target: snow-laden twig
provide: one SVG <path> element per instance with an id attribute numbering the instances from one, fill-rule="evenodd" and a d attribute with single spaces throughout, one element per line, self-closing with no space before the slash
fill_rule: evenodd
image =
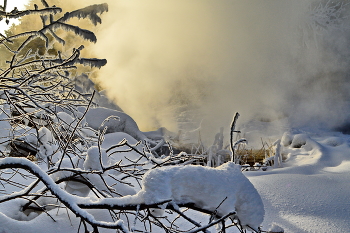
<path id="1" fill-rule="evenodd" d="M 87 108 L 82 117 L 78 119 L 78 121 L 76 125 L 72 131 L 64 148 L 63 149 L 62 157 L 59 162 L 58 167 L 59 170 L 60 168 L 60 167 L 62 163 L 63 159 L 66 154 L 66 152 L 69 146 L 70 145 L 74 135 L 77 129 L 80 125 L 80 124 L 84 118 L 88 110 L 91 105 L 93 98 L 94 94 L 95 96 L 95 90 L 92 95 L 92 97 L 89 103 Z"/>
<path id="2" fill-rule="evenodd" d="M 76 17 L 80 19 L 82 18 L 86 18 L 90 19 L 92 23 L 96 26 L 99 23 L 101 23 L 101 18 L 96 14 L 101 14 L 108 11 L 108 6 L 105 2 L 104 4 L 97 4 L 93 5 L 77 10 L 70 12 L 68 12 L 62 17 L 57 21 L 61 22 L 65 22 L 71 19 L 72 18 Z"/>

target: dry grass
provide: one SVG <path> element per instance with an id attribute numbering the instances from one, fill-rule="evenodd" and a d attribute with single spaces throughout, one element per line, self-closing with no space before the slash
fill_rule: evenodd
<path id="1" fill-rule="evenodd" d="M 264 159 L 269 157 L 274 156 L 274 150 L 273 146 L 271 142 L 268 143 L 262 140 L 261 138 L 262 146 L 260 149 L 247 148 L 244 146 L 239 146 L 235 154 L 241 157 L 241 163 L 245 163 L 248 164 L 253 165 L 258 162 L 258 163 L 263 164 Z"/>

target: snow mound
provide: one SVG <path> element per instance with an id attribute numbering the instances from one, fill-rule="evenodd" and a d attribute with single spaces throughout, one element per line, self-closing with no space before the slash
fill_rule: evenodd
<path id="1" fill-rule="evenodd" d="M 350 149 L 348 143 L 346 143 L 345 137 L 340 135 L 338 136 L 322 136 L 307 134 L 296 134 L 294 135 L 285 133 L 282 138 L 282 145 L 284 145 L 281 149 L 284 158 L 286 163 L 285 165 L 291 169 L 296 169 L 308 167 L 304 172 L 317 172 L 327 167 L 335 167 L 340 165 L 345 161 L 350 161 L 350 155 L 346 152 Z M 286 143 L 291 139 L 290 144 Z"/>
<path id="2" fill-rule="evenodd" d="M 306 134 L 295 134 L 293 138 L 291 143 L 291 147 L 294 148 L 300 148 L 305 145 L 309 138 Z"/>
<path id="3" fill-rule="evenodd" d="M 101 107 L 96 107 L 98 108 L 93 108 L 89 109 L 85 116 L 88 126 L 96 130 L 103 130 L 104 127 L 108 127 L 106 133 L 123 132 L 127 133 L 135 139 L 143 141 L 148 139 L 139 129 L 137 124 L 130 116 L 123 112 L 118 111 Z"/>
<path id="4" fill-rule="evenodd" d="M 57 119 L 55 119 L 55 122 L 58 123 L 60 119 L 61 123 L 61 129 L 64 130 L 70 131 L 74 128 L 75 128 L 78 122 L 78 119 L 65 112 L 58 112 L 57 115 Z"/>
<path id="5" fill-rule="evenodd" d="M 45 127 L 41 127 L 38 131 L 38 137 L 40 142 L 39 151 L 40 156 L 43 158 L 53 155 L 56 150 L 58 150 L 58 146 L 53 136 L 51 131 L 47 128 Z"/>
<path id="6" fill-rule="evenodd" d="M 285 146 L 286 147 L 292 144 L 293 138 L 290 132 L 285 132 L 282 137 L 281 140 L 281 145 Z"/>
<path id="7" fill-rule="evenodd" d="M 126 140 L 130 145 L 134 145 L 138 143 L 138 141 L 134 138 L 128 134 L 123 132 L 114 132 L 116 133 L 105 134 L 102 142 L 101 147 L 107 150 L 108 149 L 113 146 L 117 145 L 124 140 Z M 143 145 L 140 145 L 135 148 L 137 148 L 142 151 L 142 149 Z M 127 147 L 123 147 L 119 150 L 128 149 Z"/>
<path id="8" fill-rule="evenodd" d="M 222 216 L 235 210 L 242 226 L 249 226 L 257 230 L 264 218 L 264 207 L 260 196 L 257 191 L 247 178 L 242 173 L 239 165 L 229 162 L 215 168 L 191 165 L 185 166 L 173 166 L 157 168 L 149 171 L 144 176 L 142 181 L 143 186 L 141 190 L 137 195 L 147 204 L 157 203 L 166 200 L 171 200 L 178 204 L 193 203 L 198 207 L 206 210 L 213 211 L 217 210 L 218 215 Z"/>

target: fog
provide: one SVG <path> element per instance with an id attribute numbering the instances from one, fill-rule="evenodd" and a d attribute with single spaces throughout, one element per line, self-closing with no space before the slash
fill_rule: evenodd
<path id="1" fill-rule="evenodd" d="M 162 126 L 174 131 L 178 130 L 179 117 L 185 113 L 193 118 L 196 128 L 201 123 L 201 135 L 211 141 L 220 127 L 225 127 L 227 132 L 234 113 L 239 112 L 241 116 L 238 121 L 241 125 L 254 119 L 268 121 L 285 118 L 289 127 L 309 127 L 331 129 L 346 123 L 349 116 L 349 84 L 347 72 L 349 68 L 349 33 L 347 29 L 350 24 L 343 16 L 347 6 L 337 7 L 327 14 L 323 9 L 332 7 L 333 2 L 321 1 L 259 0 L 220 0 L 216 1 L 198 0 L 179 0 L 175 1 L 151 0 L 145 1 L 130 0 L 126 1 L 108 1 L 110 11 L 102 16 L 103 21 L 96 31 L 98 42 L 90 48 L 97 56 L 108 60 L 107 66 L 101 69 L 98 74 L 99 83 L 107 92 L 111 99 L 136 120 L 142 130 L 153 130 Z"/>

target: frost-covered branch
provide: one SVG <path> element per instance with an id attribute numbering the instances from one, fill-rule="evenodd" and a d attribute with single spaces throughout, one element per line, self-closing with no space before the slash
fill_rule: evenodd
<path id="1" fill-rule="evenodd" d="M 92 23 L 96 26 L 99 23 L 101 23 L 101 18 L 96 14 L 101 14 L 108 11 L 108 6 L 105 2 L 104 4 L 98 4 L 92 5 L 75 11 L 64 13 L 66 14 L 57 21 L 61 22 L 65 22 L 72 18 L 76 17 L 80 19 L 82 18 L 86 18 L 90 19 Z"/>
<path id="2" fill-rule="evenodd" d="M 17 10 L 17 8 L 14 9 L 10 12 L 0 11 L 0 16 L 5 17 L 11 19 L 16 19 L 24 16 L 31 15 L 41 15 L 54 14 L 61 13 L 62 11 L 62 9 L 58 7 L 46 7 L 48 8 L 41 9 L 27 10 L 21 11 Z"/>
<path id="3" fill-rule="evenodd" d="M 80 200 L 75 196 L 70 194 L 61 189 L 50 177 L 36 165 L 26 159 L 18 158 L 5 158 L 0 160 L 0 169 L 13 168 L 21 168 L 27 170 L 32 174 L 36 176 L 41 182 L 43 182 L 53 195 L 54 195 L 68 208 L 77 216 L 81 218 L 85 221 L 94 226 L 113 229 L 119 229 L 124 232 L 128 232 L 127 228 L 124 225 L 123 221 L 119 220 L 113 223 L 104 222 L 95 220 L 93 216 L 81 208 L 77 204 L 77 199 Z"/>
<path id="4" fill-rule="evenodd" d="M 169 202 L 171 200 L 167 200 L 150 204 L 140 203 L 141 199 L 136 198 L 132 196 L 127 196 L 120 198 L 104 198 L 97 201 L 93 201 L 88 198 L 77 197 L 77 196 L 70 194 L 60 188 L 58 184 L 56 184 L 48 174 L 39 168 L 39 167 L 28 160 L 23 158 L 5 158 L 0 160 L 0 169 L 15 168 L 25 169 L 38 178 L 38 180 L 33 182 L 31 185 L 19 192 L 3 196 L 0 200 L 0 202 L 7 201 L 16 198 L 23 197 L 29 194 L 29 191 L 33 189 L 37 185 L 39 180 L 43 183 L 50 192 L 77 216 L 93 226 L 114 229 L 119 229 L 126 232 L 122 221 L 118 220 L 113 223 L 100 221 L 96 221 L 94 217 L 83 209 L 93 209 L 124 210 L 134 210 L 138 207 L 138 210 L 145 210 L 151 208 L 158 208 L 166 203 L 166 208 L 179 212 L 179 207 L 184 207 L 189 208 L 209 214 L 212 214 L 212 212 L 197 206 L 193 202 L 176 204 Z M 211 223 L 205 226 L 201 226 L 186 216 L 185 218 L 193 223 L 198 227 L 199 231 L 206 229 L 220 221 L 235 213 L 236 212 L 231 212 L 226 215 Z"/>
<path id="5" fill-rule="evenodd" d="M 231 124 L 230 133 L 230 145 L 231 157 L 231 161 L 236 162 L 235 151 L 236 147 L 239 143 L 246 142 L 246 140 L 239 140 L 235 142 L 234 141 L 233 136 L 234 138 L 233 133 L 240 133 L 240 131 L 236 131 L 235 129 L 237 120 L 240 115 L 238 112 L 235 115 Z"/>

